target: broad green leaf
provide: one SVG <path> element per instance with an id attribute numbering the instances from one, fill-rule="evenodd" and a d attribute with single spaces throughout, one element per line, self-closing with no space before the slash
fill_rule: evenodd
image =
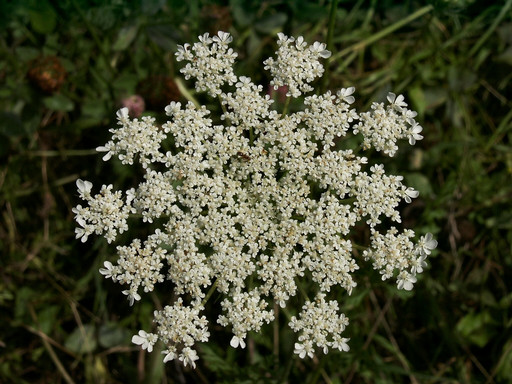
<path id="1" fill-rule="evenodd" d="M 512 340 L 508 340 L 506 344 L 503 347 L 502 351 L 496 370 L 497 377 L 503 381 L 501 382 L 512 382 Z"/>
<path id="2" fill-rule="evenodd" d="M 28 303 L 32 301 L 32 300 L 36 298 L 37 294 L 34 290 L 28 287 L 24 286 L 17 290 L 16 295 L 15 311 L 14 312 L 15 316 L 15 320 L 21 320 L 23 316 L 27 313 Z"/>
<path id="3" fill-rule="evenodd" d="M 420 192 L 420 196 L 424 197 L 428 197 L 433 195 L 433 190 L 429 179 L 424 175 L 420 173 L 410 173 L 405 175 L 406 185 L 412 187 Z"/>
<path id="4" fill-rule="evenodd" d="M 492 318 L 488 310 L 483 312 L 474 312 L 466 315 L 457 323 L 456 329 L 466 340 L 480 347 L 484 347 L 487 343 L 493 334 L 492 324 Z"/>
<path id="5" fill-rule="evenodd" d="M 105 324 L 100 326 L 98 333 L 98 339 L 100 346 L 105 348 L 109 348 L 123 344 L 130 338 L 130 332 L 116 323 L 109 324 Z"/>
<path id="6" fill-rule="evenodd" d="M 172 26 L 166 25 L 154 25 L 152 26 L 148 26 L 145 30 L 149 39 L 157 45 L 164 50 L 169 51 L 175 51 L 177 45 L 176 41 L 179 41 L 180 39 L 179 33 Z"/>
<path id="7" fill-rule="evenodd" d="M 43 333 L 47 334 L 51 333 L 52 329 L 59 323 L 59 316 L 58 318 L 59 307 L 55 305 L 49 306 L 45 308 L 38 313 L 38 320 L 40 329 Z"/>
<path id="8" fill-rule="evenodd" d="M 288 16 L 284 13 L 279 12 L 267 16 L 257 21 L 254 25 L 254 29 L 259 32 L 262 33 L 270 34 L 281 28 L 286 23 Z"/>
<path id="9" fill-rule="evenodd" d="M 242 27 L 245 27 L 251 24 L 254 19 L 256 10 L 250 3 L 245 0 L 230 0 L 230 6 L 232 11 L 233 17 L 235 22 Z"/>
<path id="10" fill-rule="evenodd" d="M 36 58 L 41 54 L 40 50 L 32 47 L 22 46 L 15 48 L 15 54 L 18 60 L 22 62 L 27 62 Z"/>
<path id="11" fill-rule="evenodd" d="M 74 104 L 72 100 L 61 94 L 57 94 L 52 96 L 44 98 L 43 103 L 48 109 L 56 111 L 61 111 L 68 112 L 74 109 Z"/>
<path id="12" fill-rule="evenodd" d="M 230 362 L 225 360 L 222 356 L 223 354 L 221 350 L 216 345 L 204 343 L 200 345 L 200 355 L 204 360 L 210 370 L 214 372 L 232 373 L 234 366 Z"/>
<path id="13" fill-rule="evenodd" d="M 448 98 L 447 91 L 443 88 L 428 88 L 424 90 L 425 108 L 426 110 L 433 109 L 445 103 Z"/>
<path id="14" fill-rule="evenodd" d="M 410 89 L 409 89 L 408 93 L 410 100 L 411 98 L 413 108 L 417 112 L 419 116 L 423 116 L 426 108 L 426 101 L 425 94 L 422 88 L 418 87 L 414 87 Z"/>
<path id="15" fill-rule="evenodd" d="M 53 31 L 56 25 L 57 18 L 57 14 L 52 6 L 48 1 L 42 0 L 32 1 L 29 11 L 29 15 L 31 26 L 36 32 L 43 34 L 49 33 Z"/>
<path id="16" fill-rule="evenodd" d="M 132 42 L 133 42 L 137 35 L 138 29 L 137 24 L 132 26 L 126 27 L 119 30 L 117 37 L 112 47 L 113 51 L 122 51 L 129 47 Z"/>
<path id="17" fill-rule="evenodd" d="M 156 13 L 163 8 L 166 4 L 166 0 L 145 0 L 141 2 L 141 9 L 144 14 L 152 15 Z"/>
<path id="18" fill-rule="evenodd" d="M 81 327 L 77 327 L 68 337 L 65 342 L 65 347 L 75 353 L 81 354 L 93 352 L 97 347 L 97 343 L 95 335 L 95 327 L 90 324 Z"/>

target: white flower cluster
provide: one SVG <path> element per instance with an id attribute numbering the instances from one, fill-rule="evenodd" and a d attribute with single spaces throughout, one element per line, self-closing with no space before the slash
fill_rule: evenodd
<path id="1" fill-rule="evenodd" d="M 302 332 L 298 339 L 299 343 L 295 343 L 295 353 L 303 358 L 307 355 L 313 358 L 315 346 L 321 348 L 326 355 L 331 347 L 340 351 L 348 351 L 349 347 L 347 341 L 350 339 L 341 337 L 341 334 L 345 329 L 349 322 L 347 317 L 343 314 L 338 314 L 338 302 L 334 300 L 327 302 L 323 293 L 318 293 L 314 301 L 308 301 L 304 304 L 298 320 L 295 316 L 292 317 L 289 326 L 296 332 Z"/>
<path id="2" fill-rule="evenodd" d="M 109 244 L 116 239 L 117 233 L 122 233 L 128 229 L 127 219 L 131 213 L 135 213 L 135 209 L 131 205 L 134 195 L 133 189 L 126 192 L 127 197 L 125 202 L 122 199 L 122 192 L 118 191 L 112 192 L 113 185 L 103 185 L 99 194 L 92 197 L 90 193 L 92 188 L 92 183 L 78 179 L 76 183 L 78 188 L 79 196 L 88 203 L 88 207 L 83 207 L 79 204 L 71 210 L 75 213 L 75 219 L 80 226 L 75 229 L 76 239 L 81 238 L 81 242 L 86 242 L 90 234 L 95 233 L 98 235 L 104 235 Z"/>
<path id="3" fill-rule="evenodd" d="M 305 42 L 303 37 L 299 36 L 297 39 L 287 36 L 282 33 L 278 33 L 278 39 L 277 43 L 279 47 L 277 54 L 277 59 L 269 58 L 264 62 L 266 70 L 270 70 L 272 77 L 271 85 L 276 89 L 281 86 L 288 86 L 288 91 L 287 96 L 299 97 L 302 93 L 313 91 L 313 87 L 309 85 L 316 77 L 321 77 L 324 71 L 323 65 L 319 62 L 319 58 L 327 58 L 331 56 L 331 52 L 327 50 L 325 44 L 317 42 L 310 46 Z"/>
<path id="4" fill-rule="evenodd" d="M 360 121 L 354 128 L 354 133 L 360 132 L 364 135 L 363 146 L 366 150 L 372 146 L 378 151 L 382 151 L 389 156 L 393 156 L 398 149 L 396 141 L 400 139 L 407 138 L 410 144 L 414 145 L 417 140 L 421 140 L 423 137 L 420 133 L 423 129 L 414 119 L 417 113 L 406 108 L 407 106 L 402 95 L 397 96 L 393 93 L 389 93 L 387 99 L 389 103 L 385 108 L 383 103 L 372 103 L 372 111 L 359 114 Z"/>
<path id="5" fill-rule="evenodd" d="M 181 71 L 185 76 L 196 80 L 196 88 L 218 98 L 224 112 L 214 120 L 206 107 L 172 102 L 164 109 L 170 120 L 160 127 L 150 118 L 129 120 L 126 108 L 118 112 L 119 127 L 112 130 L 112 140 L 97 150 L 105 152 L 104 161 L 116 156 L 125 164 L 140 163 L 145 178 L 136 188 L 128 190 L 124 199 L 122 192 L 112 192 L 112 186 L 103 186 L 100 193 L 92 198 L 90 181 L 77 180 L 79 194 L 89 207 L 74 207 L 77 237 L 84 241 L 93 233 L 105 236 L 110 243 L 127 228 L 127 217 L 134 213 L 154 232 L 144 241 L 135 238 L 129 246 L 117 246 L 118 259 L 116 265 L 107 260 L 100 273 L 129 288 L 123 291 L 131 303 L 141 299 L 140 288 L 149 293 L 160 282 L 169 279 L 178 298 L 172 305 L 155 312 L 156 334 L 140 331 L 132 341 L 150 352 L 158 339 L 165 344 L 165 362 L 176 358 L 193 367 L 198 357 L 193 344 L 208 340 L 207 319 L 200 314 L 214 291 L 223 296 L 218 324 L 232 329 L 231 346 L 245 348 L 247 335 L 274 320 L 273 302 L 284 308 L 307 280 L 316 286 L 314 302 L 303 297 L 305 304 L 288 325 L 299 334 L 295 351 L 301 358 L 313 355 L 315 349 L 348 351 L 348 338 L 340 336 L 349 322 L 334 300 L 325 299 L 343 289 L 350 294 L 357 284 L 352 275 L 359 267 L 350 231 L 362 219 L 371 227 L 370 245 L 360 260 L 370 260 L 385 280 L 396 275 L 398 288 L 409 290 L 425 266 L 425 258 L 437 244 L 429 233 L 413 245 L 413 230 L 378 232 L 383 216 L 400 223 L 399 204 L 417 197 L 419 192 L 402 184 L 402 176 L 386 175 L 383 165 L 375 164 L 365 171 L 368 159 L 350 150 L 336 150 L 336 142 L 349 134 L 363 134 L 363 150 L 371 145 L 389 155 L 395 154 L 396 139 L 408 138 L 411 145 L 420 138 L 421 128 L 412 120 L 415 114 L 405 109 L 403 97 L 389 94 L 390 107 L 374 104 L 372 113 L 358 114 L 354 108 L 353 87 L 304 98 L 305 110 L 292 113 L 279 113 L 271 107 L 272 102 L 249 77 L 237 77 L 232 70 L 236 55 L 228 45 L 233 37 L 220 31 L 217 36 L 204 35 L 192 47 L 187 44 L 179 48 L 176 59 L 188 62 Z M 264 61 L 273 76 L 272 85 L 288 87 L 290 98 L 312 90 L 310 83 L 324 72 L 319 59 L 330 55 L 323 44 L 315 43 L 309 47 L 302 37 L 295 39 L 279 34 L 277 58 Z"/>
<path id="6" fill-rule="evenodd" d="M 420 238 L 419 242 L 415 246 L 410 240 L 415 235 L 413 230 L 406 230 L 400 234 L 396 228 L 392 227 L 384 236 L 372 229 L 371 246 L 362 253 L 365 260 L 369 259 L 373 260 L 373 267 L 382 274 L 382 280 L 386 280 L 392 277 L 395 270 L 399 271 L 397 279 L 397 285 L 399 289 L 412 290 L 413 284 L 417 281 L 416 274 L 421 273 L 426 265 L 425 259 L 437 246 L 437 242 L 430 233 Z"/>
<path id="7" fill-rule="evenodd" d="M 189 62 L 181 71 L 187 80 L 192 77 L 196 79 L 196 91 L 207 91 L 211 96 L 216 96 L 222 93 L 221 88 L 226 82 L 230 85 L 236 82 L 237 78 L 233 71 L 233 65 L 237 55 L 228 45 L 232 40 L 232 36 L 228 33 L 220 31 L 217 36 L 210 38 L 208 32 L 199 37 L 199 42 L 195 43 L 192 47 L 188 43 L 178 47 L 178 51 L 176 55 L 177 61 L 185 60 Z"/>
<path id="8" fill-rule="evenodd" d="M 121 108 L 117 113 L 118 123 L 122 127 L 115 129 L 109 129 L 112 134 L 112 140 L 108 142 L 105 146 L 100 146 L 95 149 L 100 152 L 107 152 L 102 159 L 105 161 L 109 160 L 113 155 L 117 155 L 123 164 L 133 165 L 135 156 L 139 155 L 141 164 L 145 169 L 151 162 L 160 161 L 161 155 L 157 146 L 166 137 L 155 124 L 155 119 L 147 116 L 141 118 L 142 120 L 135 119 L 130 122 L 128 114 L 128 108 Z"/>

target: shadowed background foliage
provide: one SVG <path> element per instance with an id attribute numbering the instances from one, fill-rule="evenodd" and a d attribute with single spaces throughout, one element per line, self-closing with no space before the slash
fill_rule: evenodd
<path id="1" fill-rule="evenodd" d="M 440 243 L 412 292 L 397 291 L 391 283 L 384 283 L 362 260 L 354 295 L 338 297 L 351 323 L 345 332 L 350 339 L 350 353 L 319 354 L 313 360 L 292 358 L 294 338 L 283 312 L 279 324 L 279 355 L 273 354 L 273 330 L 266 327 L 261 335 L 252 335 L 248 350 L 229 349 L 229 334 L 211 324 L 212 342 L 202 346 L 196 371 L 171 362 L 164 366 L 158 350 L 149 355 L 129 342 L 134 332 L 151 327 L 152 308 L 161 306 L 162 292 L 150 296 L 130 309 L 118 286 L 104 280 L 97 271 L 105 259 L 111 259 L 116 249 L 97 237 L 83 244 L 75 240 L 72 207 L 79 202 L 74 182 L 79 176 L 97 185 L 114 183 L 117 188 L 133 186 L 138 175 L 115 161 L 104 163 L 93 149 L 106 142 L 118 107 L 128 105 L 133 116 L 143 112 L 162 118 L 163 107 L 173 100 L 185 101 L 192 84 L 180 80 L 173 54 L 177 44 L 195 41 L 198 34 L 223 30 L 234 34 L 234 47 L 239 53 L 238 74 L 246 74 L 265 86 L 270 81 L 260 62 L 275 51 L 275 36 L 280 30 L 290 35 L 303 35 L 307 41 L 327 41 L 331 2 L 326 0 L 269 1 L 87 0 L 6 0 L 0 8 L 0 383 L 209 383 L 297 383 L 512 383 L 512 141 L 512 1 L 456 0 L 411 1 L 339 0 L 335 11 L 327 80 L 316 85 L 325 90 L 355 85 L 357 108 L 369 108 L 371 101 L 383 99 L 388 91 L 404 94 L 424 128 L 425 139 L 412 147 L 404 146 L 394 158 L 381 160 L 392 173 L 404 174 L 406 183 L 420 191 L 420 197 L 402 209 L 405 227 L 434 234 Z M 205 95 L 193 95 L 203 102 Z"/>

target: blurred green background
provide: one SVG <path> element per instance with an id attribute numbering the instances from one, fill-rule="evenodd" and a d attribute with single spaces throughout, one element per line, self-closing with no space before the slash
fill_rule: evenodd
<path id="1" fill-rule="evenodd" d="M 150 330 L 153 307 L 161 305 L 156 294 L 129 308 L 119 286 L 104 280 L 98 271 L 104 260 L 112 258 L 116 248 L 93 236 L 85 245 L 74 239 L 73 206 L 79 203 L 75 183 L 77 177 L 122 188 L 136 184 L 137 174 L 114 161 L 105 164 L 93 149 L 107 141 L 118 107 L 129 104 L 132 115 L 143 112 L 162 119 L 163 107 L 173 100 L 185 101 L 184 86 L 192 90 L 192 83 L 180 80 L 173 54 L 178 44 L 195 41 L 204 32 L 228 31 L 234 35 L 233 47 L 239 52 L 238 74 L 247 74 L 266 88 L 270 78 L 260 63 L 275 50 L 275 34 L 281 31 L 294 36 L 303 35 L 307 41 L 327 41 L 331 2 L 307 0 L 232 1 L 124 0 L 2 0 L 0 12 L 0 382 L 9 383 L 379 383 L 512 383 L 512 86 L 512 1 L 472 0 L 393 1 L 339 0 L 335 12 L 330 62 L 325 82 L 316 85 L 325 89 L 356 86 L 356 106 L 362 111 L 391 91 L 404 94 L 424 128 L 425 139 L 412 148 L 405 144 L 394 159 L 383 159 L 390 172 L 403 174 L 407 183 L 420 191 L 420 197 L 402 209 L 405 227 L 434 234 L 440 243 L 412 292 L 397 291 L 392 282 L 384 283 L 366 267 L 357 276 L 359 284 L 352 297 L 340 297 L 342 309 L 351 319 L 345 334 L 351 338 L 349 353 L 318 354 L 313 360 L 292 358 L 294 335 L 287 329 L 286 318 L 280 319 L 280 356 L 272 356 L 272 328 L 252 337 L 254 349 L 236 350 L 229 348 L 229 332 L 211 324 L 212 342 L 202 346 L 196 371 L 171 362 L 163 366 L 158 350 L 148 355 L 129 341 L 139 328 Z"/>

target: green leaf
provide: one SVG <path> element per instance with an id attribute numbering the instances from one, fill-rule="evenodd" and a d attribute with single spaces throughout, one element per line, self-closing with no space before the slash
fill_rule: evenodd
<path id="1" fill-rule="evenodd" d="M 77 327 L 68 337 L 65 342 L 65 347 L 75 353 L 80 354 L 89 353 L 94 351 L 97 347 L 97 342 L 95 336 L 95 327 L 90 324 L 81 327 Z"/>
<path id="2" fill-rule="evenodd" d="M 137 24 L 132 26 L 126 27 L 119 30 L 117 37 L 112 47 L 113 51 L 122 51 L 129 47 L 137 35 L 138 29 Z"/>
<path id="3" fill-rule="evenodd" d="M 367 296 L 370 290 L 367 288 L 363 288 L 361 289 L 355 290 L 357 294 L 352 294 L 352 295 L 345 298 L 345 305 L 348 309 L 352 309 L 358 307 Z"/>
<path id="4" fill-rule="evenodd" d="M 15 320 L 21 320 L 23 316 L 27 313 L 28 303 L 32 301 L 37 295 L 35 291 L 30 288 L 25 286 L 20 288 L 16 293 L 16 297 L 15 310 L 14 312 L 15 316 Z"/>
<path id="5" fill-rule="evenodd" d="M 40 55 L 40 50 L 32 47 L 21 46 L 16 48 L 15 47 L 15 52 L 16 58 L 22 62 L 27 62 L 32 60 L 36 58 Z"/>
<path id="6" fill-rule="evenodd" d="M 227 361 L 222 357 L 223 353 L 219 347 L 213 344 L 208 344 L 204 343 L 200 345 L 200 355 L 204 360 L 211 371 L 216 372 L 221 372 L 226 374 L 232 373 L 234 366 Z"/>
<path id="7" fill-rule="evenodd" d="M 48 1 L 39 0 L 37 1 L 32 1 L 29 12 L 29 17 L 31 26 L 33 30 L 39 33 L 44 34 L 52 32 L 56 26 L 57 16 L 56 12 Z"/>
<path id="8" fill-rule="evenodd" d="M 166 5 L 166 1 L 164 0 L 145 0 L 141 2 L 141 10 L 144 14 L 151 15 L 155 14 L 156 13 L 160 10 Z"/>
<path id="9" fill-rule="evenodd" d="M 152 41 L 157 45 L 164 50 L 168 51 L 172 51 L 176 50 L 177 45 L 176 41 L 180 40 L 179 34 L 176 29 L 168 25 L 155 25 L 153 26 L 147 26 L 146 31 L 147 35 L 151 41 Z"/>
<path id="10" fill-rule="evenodd" d="M 120 345 L 124 344 L 128 340 L 130 336 L 130 332 L 116 323 L 111 323 L 109 324 L 105 324 L 100 326 L 98 336 L 99 345 L 105 348 L 109 348 Z"/>
<path id="11" fill-rule="evenodd" d="M 43 103 L 47 108 L 51 110 L 68 112 L 74 110 L 74 104 L 72 100 L 61 94 L 58 94 L 53 96 L 47 97 L 43 99 Z"/>
<path id="12" fill-rule="evenodd" d="M 501 382 L 512 382 L 512 340 L 509 340 L 503 347 L 501 356 L 497 365 L 496 370 L 497 377 L 503 381 Z"/>
<path id="13" fill-rule="evenodd" d="M 409 98 L 411 99 L 415 112 L 416 110 L 419 116 L 423 116 L 426 108 L 426 103 L 425 94 L 422 88 L 418 87 L 414 87 L 409 90 Z"/>
<path id="14" fill-rule="evenodd" d="M 278 12 L 267 16 L 257 21 L 254 25 L 254 29 L 260 33 L 271 34 L 277 30 L 281 29 L 286 22 L 288 17 L 285 13 Z"/>
<path id="15" fill-rule="evenodd" d="M 426 110 L 435 108 L 445 103 L 448 98 L 446 90 L 442 88 L 428 88 L 424 90 L 425 108 Z"/>
<path id="16" fill-rule="evenodd" d="M 250 25 L 254 19 L 257 10 L 249 3 L 245 0 L 230 0 L 230 7 L 232 11 L 233 17 L 235 22 L 242 27 L 245 27 Z"/>
<path id="17" fill-rule="evenodd" d="M 406 185 L 412 187 L 418 191 L 419 191 L 420 195 L 424 197 L 428 197 L 433 195 L 433 190 L 429 179 L 424 175 L 420 173 L 410 173 L 405 175 Z"/>
<path id="18" fill-rule="evenodd" d="M 38 320 L 40 329 L 43 333 L 47 334 L 51 333 L 52 329 L 54 329 L 54 325 L 58 324 L 59 320 L 58 314 L 59 310 L 59 306 L 53 305 L 45 308 L 38 313 Z"/>
<path id="19" fill-rule="evenodd" d="M 466 340 L 480 347 L 484 347 L 487 343 L 493 334 L 492 325 L 492 317 L 488 311 L 483 311 L 485 312 L 471 313 L 466 315 L 457 323 L 456 329 Z"/>
<path id="20" fill-rule="evenodd" d="M 506 49 L 506 50 L 497 57 L 497 60 L 508 64 L 512 66 L 512 46 Z"/>

